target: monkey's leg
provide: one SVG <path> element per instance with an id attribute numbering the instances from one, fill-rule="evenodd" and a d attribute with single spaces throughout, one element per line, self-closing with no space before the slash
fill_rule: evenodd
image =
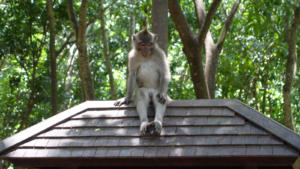
<path id="1" fill-rule="evenodd" d="M 148 106 L 150 101 L 148 92 L 147 91 L 145 88 L 139 88 L 137 91 L 136 99 L 136 103 L 137 111 L 138 112 L 141 124 L 140 127 L 140 131 L 141 135 L 146 135 L 147 133 L 147 127 L 149 123 L 148 121 L 147 112 Z"/>
<path id="2" fill-rule="evenodd" d="M 153 101 L 155 108 L 155 118 L 153 122 L 152 123 L 152 124 L 154 127 L 153 135 L 160 135 L 162 129 L 162 125 L 163 119 L 166 109 L 166 104 L 163 104 L 159 102 L 158 98 L 154 97 L 153 96 Z"/>

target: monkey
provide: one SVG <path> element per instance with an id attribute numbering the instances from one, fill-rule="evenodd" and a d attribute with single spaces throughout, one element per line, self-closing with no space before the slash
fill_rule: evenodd
<path id="1" fill-rule="evenodd" d="M 168 86 L 171 77 L 169 68 L 169 64 L 167 60 L 165 52 L 159 47 L 158 42 L 158 36 L 150 31 L 146 28 L 132 36 L 132 48 L 128 55 L 128 68 L 129 72 L 127 86 L 127 90 L 126 97 L 118 100 L 113 104 L 116 106 L 120 106 L 124 104 L 129 104 L 132 100 L 133 93 L 135 88 L 135 97 L 136 109 L 138 113 L 141 124 L 140 125 L 140 133 L 142 136 L 149 135 L 160 135 L 162 128 L 162 124 L 164 115 L 166 108 L 167 102 L 171 100 L 167 95 Z M 154 121 L 150 122 L 148 120 L 147 111 L 148 107 L 151 102 L 153 103 L 155 112 L 155 116 Z"/>

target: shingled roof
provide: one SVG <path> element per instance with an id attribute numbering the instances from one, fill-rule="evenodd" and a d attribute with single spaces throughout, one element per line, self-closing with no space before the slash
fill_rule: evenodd
<path id="1" fill-rule="evenodd" d="M 18 133 L 0 142 L 0 158 L 8 160 L 20 166 L 35 167 L 78 166 L 84 167 L 91 166 L 197 166 L 226 166 L 230 165 L 243 166 L 292 166 L 300 154 L 300 136 L 273 120 L 256 111 L 237 100 L 182 100 L 171 102 L 168 106 L 163 122 L 164 126 L 161 137 L 140 137 L 139 132 L 139 119 L 134 105 L 118 107 L 113 106 L 113 101 L 88 101 L 69 109 Z"/>

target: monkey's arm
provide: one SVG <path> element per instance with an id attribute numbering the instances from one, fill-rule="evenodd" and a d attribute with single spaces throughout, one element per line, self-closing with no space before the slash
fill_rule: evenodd
<path id="1" fill-rule="evenodd" d="M 133 56 L 132 52 L 129 53 L 128 62 L 128 68 L 129 72 L 127 84 L 127 88 L 126 99 L 127 97 L 129 101 L 130 99 L 131 101 L 132 95 L 136 86 L 136 71 L 135 67 L 136 63 L 135 62 L 135 58 Z"/>
<path id="2" fill-rule="evenodd" d="M 132 95 L 133 94 L 136 84 L 136 74 L 134 72 L 130 72 L 129 74 L 127 87 L 127 92 L 126 99 L 127 97 L 130 101 L 132 97 Z"/>
<path id="3" fill-rule="evenodd" d="M 129 58 L 128 62 L 129 76 L 128 74 L 127 88 L 126 97 L 121 99 L 120 99 L 113 104 L 116 106 L 120 106 L 124 104 L 128 104 L 133 100 L 131 100 L 133 92 L 135 88 L 136 84 L 136 74 L 134 68 L 132 64 L 132 58 Z"/>
<path id="4" fill-rule="evenodd" d="M 163 58 L 163 63 L 162 61 L 161 69 L 159 73 L 159 94 L 157 96 L 159 100 L 160 103 L 165 104 L 167 96 L 168 85 L 170 80 L 170 72 L 167 60 L 166 59 L 164 55 Z"/>
<path id="5" fill-rule="evenodd" d="M 166 94 L 168 89 L 168 84 L 170 80 L 169 76 L 171 76 L 167 73 L 161 73 L 160 76 L 160 82 L 159 89 L 159 93 Z"/>
<path id="6" fill-rule="evenodd" d="M 129 74 L 127 89 L 126 97 L 122 98 L 118 100 L 113 104 L 116 106 L 120 106 L 124 104 L 128 105 L 128 104 L 132 102 L 132 100 L 131 100 L 133 92 L 135 88 L 136 83 L 135 76 L 136 75 L 133 75 Z"/>
<path id="7" fill-rule="evenodd" d="M 170 81 L 170 76 L 171 78 L 170 74 L 169 65 L 165 55 L 163 51 L 161 59 L 163 60 L 160 62 L 161 66 L 160 64 L 159 80 L 159 93 L 161 93 L 166 94 L 168 89 L 168 85 Z"/>

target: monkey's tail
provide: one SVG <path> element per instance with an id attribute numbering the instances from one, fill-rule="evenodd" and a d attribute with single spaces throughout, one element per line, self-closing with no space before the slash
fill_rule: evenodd
<path id="1" fill-rule="evenodd" d="M 168 104 L 172 102 L 174 100 L 167 95 L 166 103 Z"/>

